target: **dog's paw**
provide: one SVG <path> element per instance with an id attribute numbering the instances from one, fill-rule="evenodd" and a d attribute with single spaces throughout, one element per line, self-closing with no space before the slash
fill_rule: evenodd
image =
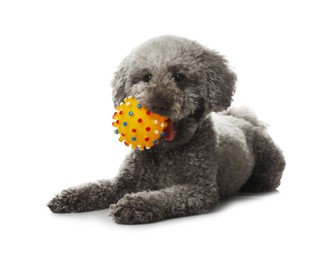
<path id="1" fill-rule="evenodd" d="M 84 212 L 105 208 L 107 208 L 103 205 L 107 205 L 107 195 L 101 192 L 97 185 L 93 184 L 86 184 L 88 185 L 83 185 L 71 188 L 64 190 L 59 194 L 54 197 L 47 205 L 53 213 L 73 213 Z"/>
<path id="2" fill-rule="evenodd" d="M 119 200 L 117 204 L 113 204 L 110 206 L 111 210 L 110 216 L 112 216 L 115 221 L 120 224 L 133 224 L 148 223 L 156 221 L 161 219 L 162 217 L 160 213 L 158 213 L 157 209 L 152 206 L 143 197 L 137 196 L 127 195 Z"/>
<path id="3" fill-rule="evenodd" d="M 74 189 L 68 189 L 63 191 L 59 194 L 54 197 L 47 205 L 53 213 L 63 213 L 80 212 L 84 211 L 83 208 L 83 202 L 81 198 L 82 197 L 78 191 Z"/>

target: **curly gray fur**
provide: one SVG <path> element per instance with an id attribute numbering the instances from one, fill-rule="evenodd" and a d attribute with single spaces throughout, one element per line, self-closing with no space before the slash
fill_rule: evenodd
<path id="1" fill-rule="evenodd" d="M 126 96 L 134 96 L 151 110 L 169 117 L 175 122 L 176 137 L 171 141 L 163 140 L 156 146 L 144 151 L 133 150 L 126 158 L 117 177 L 112 180 L 104 180 L 64 190 L 47 204 L 54 213 L 80 212 L 103 209 L 111 206 L 111 215 L 117 223 L 147 223 L 175 217 L 198 214 L 208 212 L 221 200 L 241 191 L 259 192 L 275 190 L 279 185 L 285 165 L 285 161 L 281 151 L 273 142 L 267 133 L 263 123 L 258 120 L 255 115 L 247 110 L 238 110 L 230 109 L 221 113 L 230 106 L 235 89 L 236 75 L 230 70 L 224 57 L 215 52 L 204 47 L 196 42 L 173 36 L 165 36 L 152 39 L 133 50 L 122 62 L 112 81 L 114 105 L 118 105 Z"/>

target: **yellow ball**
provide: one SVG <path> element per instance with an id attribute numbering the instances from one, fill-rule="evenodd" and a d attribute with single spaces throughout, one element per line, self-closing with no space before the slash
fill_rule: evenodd
<path id="1" fill-rule="evenodd" d="M 157 144 L 159 139 L 165 135 L 164 131 L 167 126 L 167 122 L 168 118 L 151 112 L 143 105 L 139 103 L 134 97 L 129 97 L 124 99 L 116 109 L 117 110 L 112 118 L 115 120 L 112 124 L 116 128 L 115 133 L 120 135 L 119 141 L 124 141 L 124 144 L 128 146 L 131 145 L 132 148 L 137 148 L 141 150 L 150 149 L 153 145 Z"/>

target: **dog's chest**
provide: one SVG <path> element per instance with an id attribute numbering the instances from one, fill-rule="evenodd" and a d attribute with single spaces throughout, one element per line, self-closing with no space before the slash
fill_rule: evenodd
<path id="1" fill-rule="evenodd" d="M 139 168 L 138 171 L 142 174 L 142 178 L 146 179 L 147 177 L 160 187 L 186 183 L 195 183 L 202 179 L 214 178 L 217 171 L 217 162 L 215 150 L 216 144 L 216 138 L 214 130 L 211 125 L 210 121 L 206 121 L 196 132 L 192 139 L 186 144 L 171 150 L 152 149 L 148 151 L 141 152 L 137 151 L 136 154 L 136 164 Z"/>
<path id="2" fill-rule="evenodd" d="M 215 161 L 208 156 L 209 152 L 205 149 L 199 149 L 189 146 L 183 148 L 165 152 L 155 153 L 151 153 L 144 155 L 143 163 L 144 171 L 142 174 L 151 174 L 154 181 L 160 187 L 165 187 L 178 184 L 188 183 L 192 183 L 208 174 Z"/>
<path id="3" fill-rule="evenodd" d="M 185 153 L 177 151 L 172 151 L 174 152 L 169 152 L 164 154 L 158 158 L 159 166 L 156 170 L 156 178 L 158 179 L 160 184 L 164 184 L 166 185 L 187 183 L 191 181 L 195 176 L 198 171 L 194 170 L 201 166 L 202 162 L 200 162 L 199 158 L 196 153 L 192 152 L 193 153 L 187 152 Z"/>

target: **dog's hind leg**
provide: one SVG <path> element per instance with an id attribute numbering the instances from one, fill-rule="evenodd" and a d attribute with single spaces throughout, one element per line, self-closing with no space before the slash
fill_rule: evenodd
<path id="1" fill-rule="evenodd" d="M 272 191 L 276 189 L 280 184 L 280 180 L 282 176 L 283 171 L 285 167 L 285 161 L 283 155 L 281 151 L 275 144 L 265 131 L 258 130 L 252 144 L 253 151 L 255 155 L 255 165 L 252 172 L 251 176 L 241 189 L 241 191 L 250 192 L 257 192 Z"/>

